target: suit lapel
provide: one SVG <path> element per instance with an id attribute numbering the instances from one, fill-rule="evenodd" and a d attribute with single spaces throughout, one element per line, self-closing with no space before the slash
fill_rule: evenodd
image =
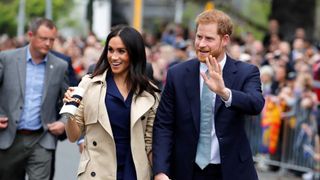
<path id="1" fill-rule="evenodd" d="M 19 79 L 20 85 L 22 96 L 23 98 L 25 95 L 26 78 L 26 59 L 27 49 L 28 45 L 27 47 L 21 49 L 21 52 L 16 53 L 19 54 L 23 54 L 22 56 L 18 56 L 16 60 Z"/>
<path id="2" fill-rule="evenodd" d="M 44 88 L 42 97 L 42 101 L 43 103 L 45 99 L 47 94 L 48 88 L 50 87 L 51 79 L 52 78 L 54 77 L 54 73 L 56 68 L 55 64 L 55 60 L 53 56 L 49 52 L 48 57 L 48 59 L 45 66 L 45 75 Z"/>
<path id="3" fill-rule="evenodd" d="M 226 63 L 223 69 L 223 76 L 224 82 L 226 87 L 231 89 L 234 81 L 235 78 L 236 80 L 235 74 L 237 70 L 233 60 L 227 56 Z M 218 110 L 221 106 L 223 103 L 220 97 L 218 96 L 216 97 L 215 106 L 215 114 L 216 114 Z"/>
<path id="4" fill-rule="evenodd" d="M 186 68 L 186 73 L 184 77 L 188 77 L 189 78 L 184 78 L 185 85 L 187 93 L 187 96 L 190 103 L 193 119 L 195 128 L 197 132 L 199 132 L 200 126 L 200 82 L 199 80 L 200 76 L 199 72 L 200 73 L 199 67 L 200 63 L 198 60 L 191 60 L 194 61 L 194 62 L 190 64 L 191 65 Z"/>

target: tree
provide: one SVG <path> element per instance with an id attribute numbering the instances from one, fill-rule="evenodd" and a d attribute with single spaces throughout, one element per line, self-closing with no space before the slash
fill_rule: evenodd
<path id="1" fill-rule="evenodd" d="M 93 19 L 93 1 L 95 0 L 89 0 L 87 6 L 87 11 L 86 18 L 88 22 L 89 26 L 89 30 L 92 31 Z"/>
<path id="2" fill-rule="evenodd" d="M 18 9 L 18 1 L 16 0 L 12 2 L 6 1 L 1 1 L 0 4 L 0 10 L 1 8 L 0 15 L 0 34 L 7 34 L 11 36 L 16 34 L 17 24 L 16 20 Z"/>
<path id="3" fill-rule="evenodd" d="M 301 27 L 305 29 L 306 30 L 306 34 L 308 39 L 314 39 L 313 34 L 315 26 L 315 16 L 316 0 L 306 0 L 302 1 L 298 0 L 272 0 L 272 9 L 270 17 L 273 18 L 277 19 L 280 25 L 280 33 L 284 35 L 284 40 L 288 40 L 289 41 L 293 39 L 295 29 L 299 27 Z"/>
<path id="4" fill-rule="evenodd" d="M 0 34 L 7 34 L 12 37 L 16 35 L 17 27 L 17 18 L 18 12 L 19 0 L 3 0 L 1 1 L 0 2 L 0 10 L 1 8 L 0 15 Z M 45 2 L 44 0 L 38 1 L 40 0 L 26 0 L 26 5 L 25 9 L 26 15 L 26 22 L 28 23 L 32 18 L 37 17 L 44 17 L 45 15 Z M 53 2 L 52 0 L 53 14 L 53 20 L 55 21 L 61 18 L 62 17 L 66 16 L 73 4 L 73 1 L 58 0 L 54 0 Z M 25 24 L 25 27 L 27 27 L 27 24 Z"/>

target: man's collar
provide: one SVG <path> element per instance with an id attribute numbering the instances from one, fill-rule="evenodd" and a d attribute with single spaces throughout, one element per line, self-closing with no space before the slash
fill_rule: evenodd
<path id="1" fill-rule="evenodd" d="M 27 57 L 26 59 L 27 63 L 28 61 L 32 61 L 32 58 L 30 50 L 30 45 L 28 45 L 27 52 Z M 42 62 L 47 62 L 48 59 L 48 55 L 46 55 Z"/>

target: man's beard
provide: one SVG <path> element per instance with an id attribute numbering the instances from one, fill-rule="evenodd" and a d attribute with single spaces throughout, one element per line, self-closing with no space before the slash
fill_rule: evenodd
<path id="1" fill-rule="evenodd" d="M 201 51 L 203 50 L 197 50 L 197 56 L 200 62 L 201 62 L 205 63 L 207 58 L 209 55 L 210 57 L 210 55 L 218 60 L 218 58 L 222 52 L 222 50 L 220 47 L 219 49 L 211 51 L 209 51 L 208 56 L 203 56 L 205 55 L 201 55 Z"/>

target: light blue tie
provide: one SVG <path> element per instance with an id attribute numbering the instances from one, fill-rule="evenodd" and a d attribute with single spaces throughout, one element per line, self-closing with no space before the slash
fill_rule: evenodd
<path id="1" fill-rule="evenodd" d="M 201 100 L 201 105 L 200 130 L 200 134 L 197 149 L 196 157 L 196 161 L 195 161 L 201 169 L 203 169 L 210 163 L 211 155 L 211 141 L 212 121 L 212 114 L 213 114 L 212 110 L 212 106 L 213 94 L 205 83 L 203 83 L 202 93 Z"/>

